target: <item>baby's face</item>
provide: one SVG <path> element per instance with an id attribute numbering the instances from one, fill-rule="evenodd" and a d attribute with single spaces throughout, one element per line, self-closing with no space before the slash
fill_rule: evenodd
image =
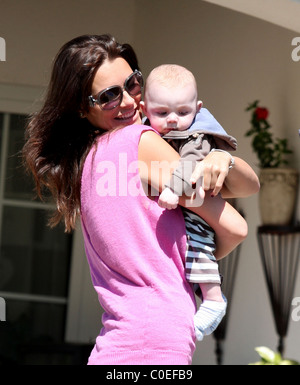
<path id="1" fill-rule="evenodd" d="M 182 86 L 174 86 L 169 88 L 159 83 L 154 81 L 147 87 L 143 109 L 144 114 L 148 117 L 151 127 L 157 130 L 160 134 L 164 135 L 173 130 L 183 131 L 188 129 L 192 123 L 195 116 L 199 110 L 202 103 L 197 101 L 197 92 L 193 83 Z"/>

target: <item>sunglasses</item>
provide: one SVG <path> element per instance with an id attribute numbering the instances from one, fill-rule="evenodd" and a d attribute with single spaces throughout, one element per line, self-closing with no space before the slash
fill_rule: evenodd
<path id="1" fill-rule="evenodd" d="M 129 95 L 133 97 L 138 95 L 142 93 L 142 90 L 144 83 L 143 77 L 141 71 L 136 70 L 125 80 L 123 88 L 119 86 L 112 86 L 105 89 L 99 92 L 95 98 L 91 95 L 89 98 L 89 103 L 90 107 L 94 107 L 97 103 L 102 110 L 111 110 L 117 107 L 122 103 L 123 97 L 123 92 L 126 91 Z"/>

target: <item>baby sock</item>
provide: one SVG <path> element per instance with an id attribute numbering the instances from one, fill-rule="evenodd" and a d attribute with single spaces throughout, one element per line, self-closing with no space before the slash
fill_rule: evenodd
<path id="1" fill-rule="evenodd" d="M 214 301 L 204 300 L 194 317 L 194 322 L 196 337 L 198 341 L 202 341 L 205 335 L 211 334 L 218 326 L 226 313 L 227 301 L 224 295 L 223 296 L 224 302 L 220 302 Z"/>

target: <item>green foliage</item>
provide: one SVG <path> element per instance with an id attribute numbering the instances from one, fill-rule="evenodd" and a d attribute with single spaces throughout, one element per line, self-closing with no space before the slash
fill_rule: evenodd
<path id="1" fill-rule="evenodd" d="M 270 349 L 266 347 L 258 347 L 255 349 L 261 357 L 261 361 L 255 363 L 249 364 L 252 365 L 300 365 L 299 362 L 292 360 L 287 359 L 283 359 L 280 353 L 276 353 L 274 352 Z"/>
<path id="2" fill-rule="evenodd" d="M 249 137 L 253 136 L 252 143 L 252 147 L 258 158 L 260 168 L 277 168 L 288 163 L 285 157 L 293 152 L 288 147 L 288 143 L 287 139 L 273 138 L 273 134 L 269 131 L 271 127 L 267 120 L 268 110 L 264 108 L 259 107 L 259 101 L 255 101 L 246 108 L 246 111 L 252 111 L 250 123 L 251 123 L 251 128 L 246 132 L 245 136 Z"/>

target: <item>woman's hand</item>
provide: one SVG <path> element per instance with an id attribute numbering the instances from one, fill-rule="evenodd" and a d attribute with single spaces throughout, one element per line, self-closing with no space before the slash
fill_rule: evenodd
<path id="1" fill-rule="evenodd" d="M 229 172 L 229 168 L 231 161 L 231 157 L 228 153 L 224 152 L 211 152 L 200 162 L 198 162 L 193 173 L 191 177 L 191 183 L 193 184 L 197 183 L 197 181 L 202 179 L 202 186 L 205 191 L 212 190 L 211 195 L 216 196 L 222 189 Z"/>
<path id="2" fill-rule="evenodd" d="M 205 191 L 212 190 L 211 195 L 216 197 L 221 191 L 223 198 L 244 197 L 252 195 L 258 192 L 260 187 L 259 180 L 252 168 L 244 161 L 238 157 L 234 157 L 235 164 L 233 168 L 229 169 L 231 158 L 230 154 L 223 152 L 219 152 L 215 151 L 208 154 L 205 159 L 198 163 L 191 177 L 191 183 L 195 183 L 202 178 L 202 186 Z"/>

